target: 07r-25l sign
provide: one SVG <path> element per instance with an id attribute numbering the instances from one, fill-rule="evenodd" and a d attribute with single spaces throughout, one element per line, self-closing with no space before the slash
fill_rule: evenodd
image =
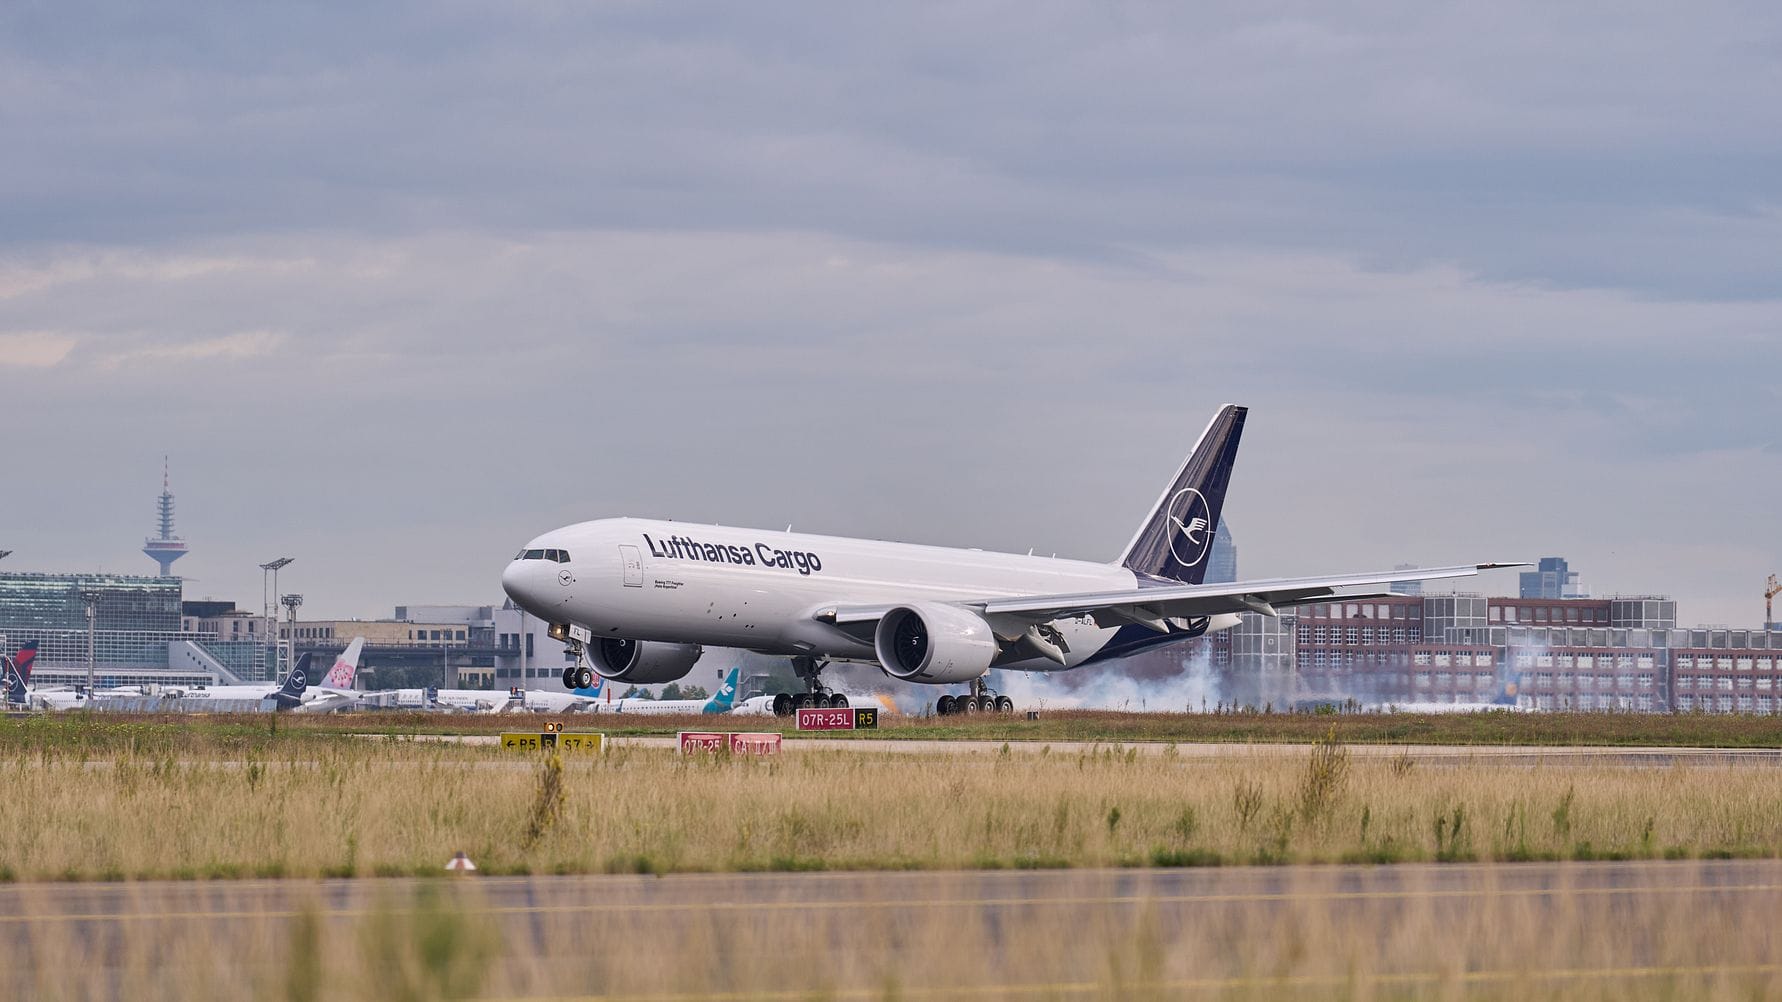
<path id="1" fill-rule="evenodd" d="M 796 727 L 800 731 L 877 729 L 878 708 L 859 707 L 855 708 L 802 708 L 797 710 Z"/>

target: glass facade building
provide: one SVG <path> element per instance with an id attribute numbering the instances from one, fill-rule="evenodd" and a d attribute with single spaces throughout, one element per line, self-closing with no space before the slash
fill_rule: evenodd
<path id="1" fill-rule="evenodd" d="M 1222 517 L 1216 530 L 1208 561 L 1204 582 L 1209 584 L 1234 582 L 1238 580 L 1237 549 L 1227 521 Z"/>
<path id="2" fill-rule="evenodd" d="M 97 573 L 86 574 L 0 573 L 0 633 L 9 652 L 32 640 L 38 642 L 37 675 L 48 681 L 77 673 L 83 682 L 88 659 L 89 628 L 86 595 L 92 595 L 95 615 L 92 625 L 93 662 L 96 672 L 116 680 L 120 673 L 163 672 L 169 670 L 169 645 L 183 641 L 214 642 L 215 636 L 181 631 L 181 579 Z M 208 650 L 225 665 L 250 667 L 254 660 L 253 650 Z"/>

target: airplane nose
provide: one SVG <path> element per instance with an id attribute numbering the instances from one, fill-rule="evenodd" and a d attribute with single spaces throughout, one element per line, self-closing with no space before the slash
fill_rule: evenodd
<path id="1" fill-rule="evenodd" d="M 505 593 L 518 605 L 530 611 L 536 609 L 538 605 L 536 591 L 529 579 L 535 576 L 528 573 L 531 569 L 522 561 L 517 560 L 507 565 L 502 574 L 502 586 Z"/>

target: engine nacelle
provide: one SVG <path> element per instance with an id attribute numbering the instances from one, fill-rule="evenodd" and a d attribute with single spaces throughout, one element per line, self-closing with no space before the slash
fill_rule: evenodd
<path id="1" fill-rule="evenodd" d="M 703 653 L 702 647 L 697 645 L 634 641 L 616 638 L 600 638 L 587 645 L 587 657 L 595 672 L 609 680 L 637 684 L 655 684 L 677 681 L 686 676 Z"/>
<path id="2" fill-rule="evenodd" d="M 971 611 L 943 604 L 925 603 L 894 608 L 880 619 L 875 634 L 875 652 L 880 663 L 889 674 L 906 681 L 933 684 L 952 684 L 982 677 L 999 652 L 999 644 L 988 623 Z"/>

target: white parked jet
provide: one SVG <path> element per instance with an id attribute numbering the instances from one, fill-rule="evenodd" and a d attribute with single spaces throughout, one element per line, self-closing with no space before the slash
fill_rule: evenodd
<path id="1" fill-rule="evenodd" d="M 89 694 L 83 688 L 62 687 L 31 692 L 29 699 L 32 706 L 57 711 L 80 709 L 124 710 L 142 712 L 252 712 L 289 710 L 299 706 L 308 690 L 308 668 L 311 656 L 305 653 L 298 661 L 282 685 L 269 684 L 189 687 L 178 685 L 101 688 Z"/>
<path id="2" fill-rule="evenodd" d="M 1500 564 L 1213 584 L 1202 583 L 1248 410 L 1228 405 L 1218 412 L 1117 561 L 1107 564 L 858 539 L 625 518 L 589 521 L 554 530 L 531 540 L 503 572 L 503 589 L 518 605 L 552 624 L 552 633 L 578 655 L 565 685 L 586 685 L 594 673 L 622 683 L 655 684 L 683 678 L 708 644 L 789 657 L 809 688 L 800 703 L 844 706 L 818 680 L 822 666 L 831 661 L 875 662 L 896 679 L 933 685 L 971 684 L 970 696 L 940 698 L 939 713 L 1013 708 L 985 687 L 990 669 L 1052 671 L 1078 668 L 1231 627 L 1245 610 L 1273 616 L 1278 609 L 1321 601 L 1353 587 L 1377 596 L 1394 580 L 1460 578 Z"/>
<path id="3" fill-rule="evenodd" d="M 598 703 L 588 709 L 592 712 L 666 715 L 673 714 L 726 714 L 732 711 L 740 670 L 733 667 L 716 693 L 707 698 L 673 699 L 654 699 L 638 697 L 622 698 L 606 703 Z"/>
<path id="4" fill-rule="evenodd" d="M 336 712 L 352 708 L 359 702 L 361 694 L 353 688 L 365 641 L 363 637 L 355 637 L 336 659 L 319 686 L 313 687 L 303 694 L 299 703 L 292 708 L 303 713 L 321 713 Z"/>

